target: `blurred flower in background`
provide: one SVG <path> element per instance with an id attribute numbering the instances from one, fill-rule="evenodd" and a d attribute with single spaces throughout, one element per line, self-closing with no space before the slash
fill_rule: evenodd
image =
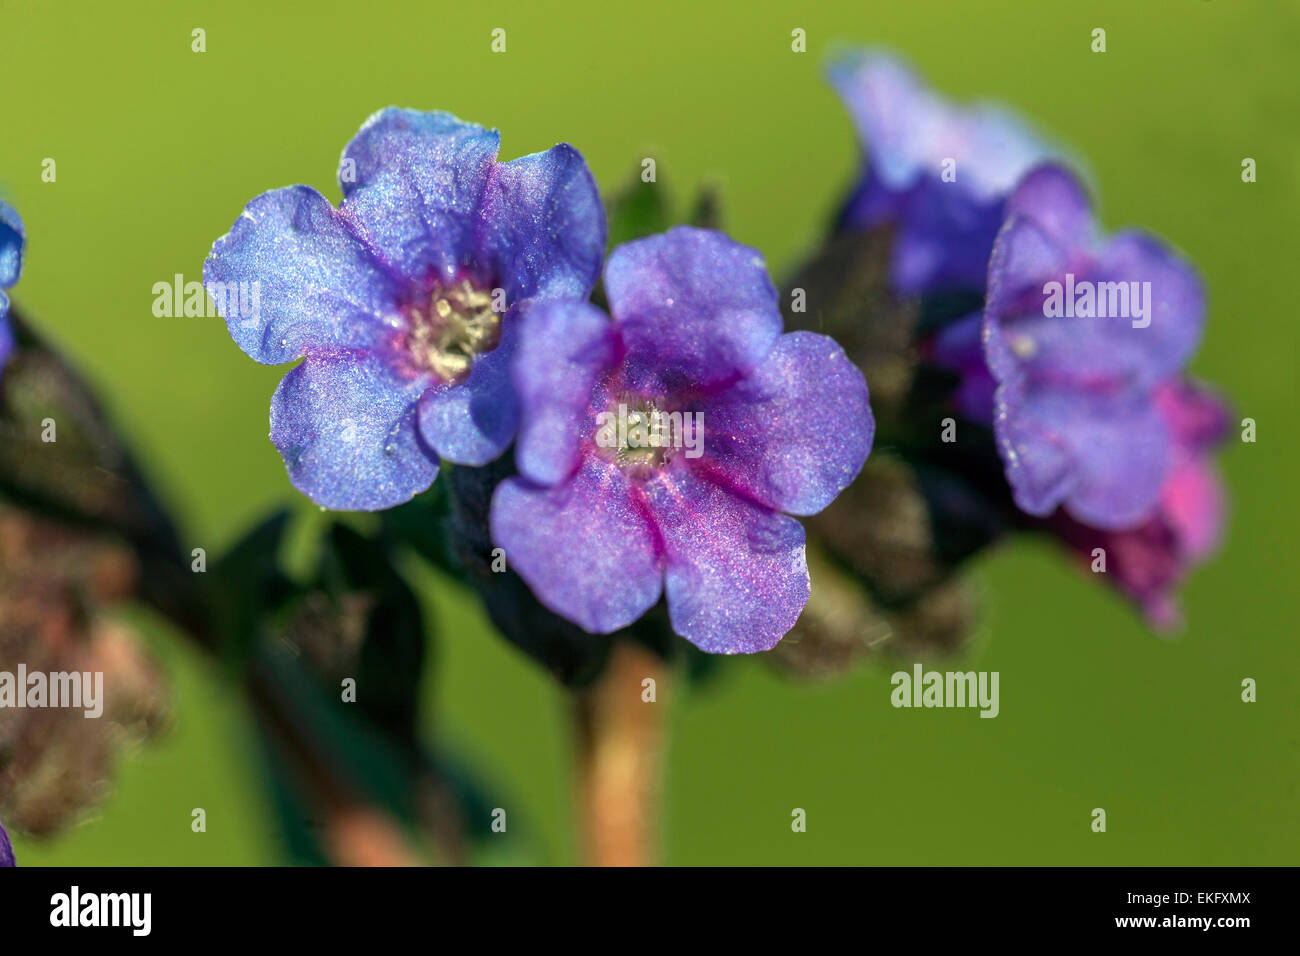
<path id="1" fill-rule="evenodd" d="M 1102 241 L 1081 185 L 1066 170 L 1047 164 L 1027 174 L 1007 203 L 1007 220 L 994 247 L 982 330 L 985 358 L 996 383 L 992 421 L 1015 500 L 1024 512 L 1043 518 L 1060 506 L 1086 524 L 1109 530 L 1133 527 L 1152 511 L 1172 462 L 1172 431 L 1154 400 L 1154 389 L 1177 377 L 1199 343 L 1204 319 L 1203 292 L 1196 271 L 1155 238 L 1132 230 Z M 1051 303 L 1053 285 L 1062 299 L 1078 288 L 1077 301 Z"/>
<path id="2" fill-rule="evenodd" d="M 1182 372 L 1201 336 L 1204 297 L 1197 272 L 1157 238 L 1131 230 L 1104 240 L 1078 179 L 1055 160 L 1060 153 L 1016 117 L 995 106 L 954 107 L 923 86 L 908 67 L 889 54 L 854 53 L 833 62 L 829 74 L 863 139 L 865 169 L 841 210 L 835 233 L 789 283 L 807 294 L 808 311 L 788 310 L 786 322 L 834 334 L 870 379 L 879 428 L 878 451 L 853 487 L 810 526 L 826 557 L 865 588 L 877 623 L 868 637 L 840 610 L 815 594 L 798 632 L 833 657 L 874 642 L 896 650 L 949 646 L 970 630 L 969 600 L 954 600 L 954 569 L 1009 531 L 1048 531 L 1084 557 L 1162 628 L 1177 622 L 1175 591 L 1186 570 L 1213 551 L 1221 523 L 1221 496 L 1209 454 L 1226 433 L 1226 407 Z M 1054 311 L 1048 297 L 1051 282 L 1059 282 L 1063 296 L 1089 287 L 1092 309 Z M 1122 293 L 1123 315 L 1106 310 Z"/>
<path id="3" fill-rule="evenodd" d="M 951 288 L 982 288 L 993 241 L 1003 221 L 1003 201 L 1026 170 L 1055 152 L 1021 119 L 1001 106 L 985 103 L 957 107 L 927 88 L 903 60 L 882 51 L 860 51 L 844 54 L 831 63 L 827 74 L 854 122 L 863 148 L 864 169 L 840 216 L 841 227 L 862 231 L 886 224 L 897 229 L 889 266 L 893 288 L 903 294 L 919 294 Z"/>

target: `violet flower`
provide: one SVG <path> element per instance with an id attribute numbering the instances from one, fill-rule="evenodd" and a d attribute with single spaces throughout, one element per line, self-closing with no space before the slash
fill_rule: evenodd
<path id="1" fill-rule="evenodd" d="M 1222 519 L 1221 494 L 1210 463 L 1211 449 L 1222 437 L 1226 412 L 1219 401 L 1186 381 L 1182 371 L 1199 340 L 1205 312 L 1200 280 L 1193 268 L 1153 237 L 1130 231 L 1106 240 L 1099 234 L 1080 183 L 1060 167 L 1042 162 L 1055 151 L 1012 117 L 992 107 L 953 108 L 924 87 L 905 66 L 885 54 L 855 54 L 834 64 L 830 77 L 854 117 L 864 148 L 867 170 L 840 218 L 842 228 L 892 227 L 891 279 L 896 293 L 921 295 L 933 322 L 960 306 L 974 311 L 925 332 L 917 344 L 930 361 L 957 374 L 951 403 L 964 419 L 991 427 L 1010 492 L 1027 525 L 1047 528 L 1090 558 L 1093 547 L 1106 547 L 1110 578 L 1160 627 L 1177 621 L 1174 590 L 1185 573 L 1214 549 Z M 939 173 L 945 159 L 954 160 L 955 180 L 947 183 Z"/>
<path id="2" fill-rule="evenodd" d="M 776 294 L 759 253 L 715 231 L 680 227 L 619 246 L 608 259 L 604 277 L 612 318 L 587 303 L 553 302 L 526 311 L 513 371 L 522 411 L 516 454 L 519 476 L 504 481 L 495 492 L 490 515 L 492 538 L 544 605 L 590 632 L 609 633 L 635 621 L 665 595 L 672 628 L 707 652 L 738 653 L 770 649 L 793 626 L 810 591 L 802 525 L 789 515 L 810 515 L 822 509 L 857 476 L 870 450 L 874 427 L 865 379 L 831 338 L 808 332 L 784 333 Z"/>
<path id="3" fill-rule="evenodd" d="M 828 69 L 829 79 L 850 112 L 861 141 L 866 169 L 841 214 L 841 226 L 862 230 L 890 223 L 897 231 L 890 265 L 894 289 L 904 294 L 983 289 L 990 250 L 1003 218 L 1003 201 L 1024 172 L 1056 152 L 1012 113 L 992 104 L 953 105 L 928 89 L 906 64 L 891 55 L 878 52 L 855 52 L 835 60 Z"/>
<path id="4" fill-rule="evenodd" d="M 508 366 L 517 344 L 517 316 L 526 303 L 587 296 L 597 278 L 605 242 L 605 216 L 596 186 L 580 153 L 565 144 L 506 163 L 497 162 L 499 134 L 440 112 L 427 113 L 389 108 L 372 116 L 344 151 L 339 172 L 344 199 L 337 211 L 317 190 L 301 185 L 270 191 L 253 200 L 204 263 L 205 282 L 238 346 L 259 363 L 274 364 L 304 360 L 284 377 L 271 403 L 271 438 L 284 459 L 293 485 L 317 503 L 335 509 L 379 510 L 404 502 L 432 484 L 441 458 L 481 466 L 499 455 L 514 438 L 519 413 Z"/>
<path id="5" fill-rule="evenodd" d="M 987 309 L 941 329 L 932 341 L 931 358 L 961 377 L 953 399 L 965 418 L 991 425 L 1017 506 L 1091 564 L 1095 548 L 1105 550 L 1108 579 L 1139 605 L 1152 625 L 1167 630 L 1180 622 L 1175 592 L 1186 574 L 1216 548 L 1223 523 L 1223 494 L 1210 458 L 1228 432 L 1228 409 L 1215 395 L 1188 380 L 1182 369 L 1198 343 L 1204 319 L 1203 291 L 1196 271 L 1150 235 L 1127 231 L 1104 241 L 1093 223 L 1087 199 L 1077 181 L 1061 168 L 1046 164 L 1028 174 L 1007 203 L 1008 220 L 994 247 Z"/>

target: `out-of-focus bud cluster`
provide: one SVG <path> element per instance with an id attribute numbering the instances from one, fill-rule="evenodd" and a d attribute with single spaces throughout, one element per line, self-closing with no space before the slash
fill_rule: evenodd
<path id="1" fill-rule="evenodd" d="M 903 296 L 894 291 L 889 274 L 894 235 L 888 227 L 833 235 L 789 282 L 782 299 L 787 327 L 820 331 L 835 338 L 870 381 L 877 426 L 877 444 L 857 480 L 820 514 L 807 518 L 809 563 L 817 585 L 801 618 L 774 655 L 779 666 L 795 674 L 825 676 L 841 671 L 871 651 L 911 658 L 953 653 L 969 638 L 974 626 L 973 601 L 955 571 L 960 561 L 994 541 L 1006 526 L 1010 499 L 1000 488 L 999 466 L 991 442 L 943 443 L 940 423 L 955 378 L 927 363 L 919 345 L 924 329 L 942 314 L 967 308 L 970 303 Z"/>
<path id="2" fill-rule="evenodd" d="M 15 695 L 27 695 L 28 687 L 17 686 L 18 673 L 47 675 L 76 672 L 93 682 L 102 674 L 102 716 L 86 717 L 86 707 L 44 706 L 0 707 L 0 817 L 11 830 L 48 836 L 71 823 L 103 798 L 110 783 L 114 753 L 125 742 L 152 738 L 166 725 L 169 712 L 165 678 L 117 607 L 163 594 L 170 604 L 184 591 L 167 585 L 180 577 L 182 564 L 171 528 L 82 380 L 11 313 L 16 346 L 0 376 L 0 670 L 12 676 Z"/>
<path id="3" fill-rule="evenodd" d="M 11 829 L 46 836 L 74 822 L 86 809 L 103 799 L 111 776 L 114 753 L 122 743 L 153 738 L 166 724 L 169 712 L 166 680 L 129 625 L 108 613 L 113 604 L 130 597 L 136 588 L 138 565 L 131 551 L 110 537 L 85 531 L 7 506 L 0 506 L 0 669 L 15 675 L 20 663 L 27 674 L 77 673 L 95 682 L 102 673 L 102 716 L 89 718 L 84 707 L 0 707 L 0 816 Z"/>

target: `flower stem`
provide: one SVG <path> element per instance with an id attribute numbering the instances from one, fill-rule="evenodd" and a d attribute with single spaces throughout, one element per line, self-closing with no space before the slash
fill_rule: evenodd
<path id="1" fill-rule="evenodd" d="M 574 705 L 576 748 L 576 792 L 582 863 L 593 866 L 643 866 L 655 863 L 657 809 L 660 795 L 659 769 L 662 752 L 662 693 L 666 673 L 662 661 L 648 650 L 626 640 L 616 643 L 606 669 L 593 685 L 577 693 Z M 654 699 L 647 701 L 646 679 L 654 680 Z"/>

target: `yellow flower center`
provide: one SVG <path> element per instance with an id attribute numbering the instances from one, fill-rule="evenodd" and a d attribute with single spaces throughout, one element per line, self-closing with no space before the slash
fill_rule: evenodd
<path id="1" fill-rule="evenodd" d="M 492 291 L 478 288 L 466 279 L 448 287 L 435 287 L 425 307 L 412 309 L 409 314 L 410 324 L 405 344 L 417 364 L 433 372 L 439 379 L 448 384 L 458 383 L 468 377 L 475 356 L 491 351 L 500 343 L 502 314 L 495 310 Z"/>

